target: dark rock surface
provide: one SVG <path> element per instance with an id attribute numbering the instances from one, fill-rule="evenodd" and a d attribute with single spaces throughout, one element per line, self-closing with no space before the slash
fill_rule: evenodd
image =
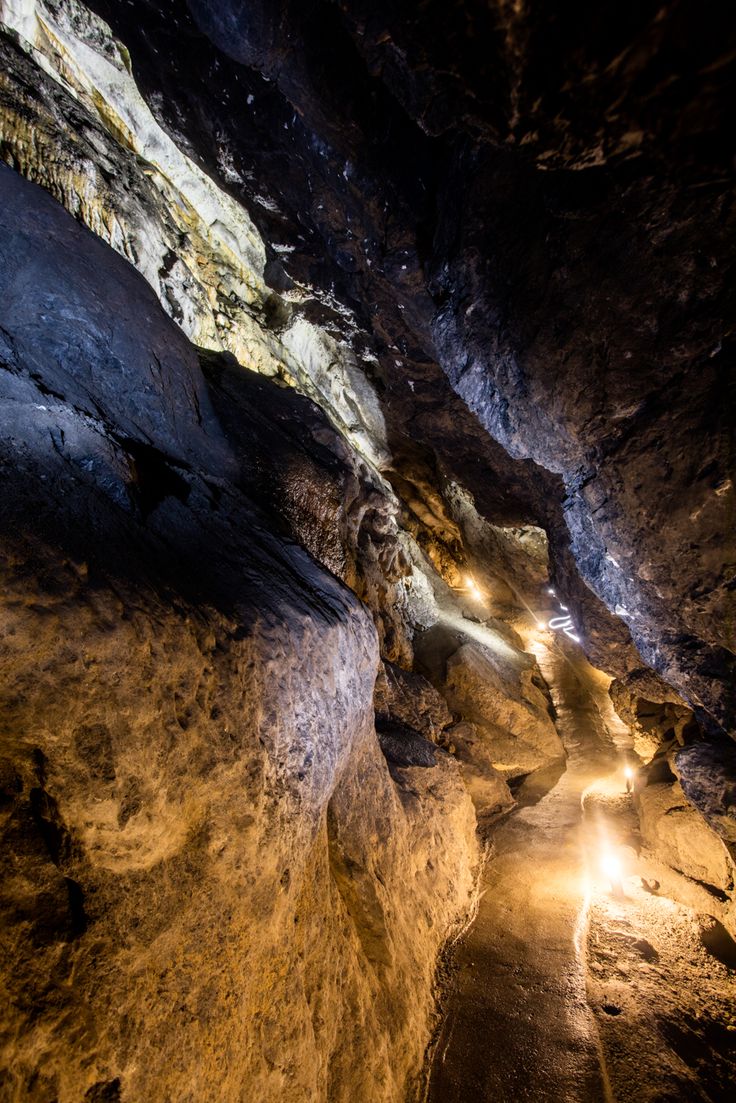
<path id="1" fill-rule="evenodd" d="M 243 1092 L 265 1101 L 369 1098 L 401 1103 L 419 1075 L 430 1026 L 434 966 L 442 940 L 467 911 L 477 856 L 474 814 L 455 762 L 443 754 L 431 770 L 412 770 L 409 798 L 393 782 L 375 734 L 372 700 L 379 650 L 371 618 L 351 591 L 312 557 L 289 532 L 288 493 L 281 516 L 267 516 L 258 503 L 264 487 L 255 466 L 269 416 L 272 468 L 315 445 L 309 434 L 320 415 L 298 398 L 303 421 L 281 432 L 278 418 L 293 419 L 295 397 L 274 387 L 253 386 L 254 444 L 246 464 L 231 423 L 218 423 L 195 350 L 166 316 L 140 276 L 36 186 L 0 166 L 0 381 L 1 573 L 0 932 L 6 1000 L 0 1027 L 0 1095 L 17 1100 L 242 1100 Z M 314 447 L 304 471 L 324 463 L 325 487 L 341 470 L 330 450 Z"/>
<path id="2" fill-rule="evenodd" d="M 736 754 L 730 742 L 723 740 L 697 743 L 678 751 L 674 757 L 674 767 L 686 797 L 700 812 L 708 824 L 722 840 L 734 861 L 736 861 Z"/>
<path id="3" fill-rule="evenodd" d="M 445 700 L 429 681 L 418 673 L 405 671 L 391 663 L 384 663 L 376 681 L 374 693 L 374 704 L 378 723 L 398 723 L 416 731 L 432 742 L 437 742 L 443 730 L 452 724 L 452 717 Z"/>
<path id="4" fill-rule="evenodd" d="M 420 734 L 407 726 L 395 724 L 378 722 L 377 727 L 379 743 L 386 759 L 391 765 L 401 767 L 434 767 L 437 761 L 437 751 L 435 745 Z"/>
<path id="5" fill-rule="evenodd" d="M 725 107 L 733 90 L 733 25 L 724 10 L 706 21 L 693 0 L 615 9 L 538 2 L 518 11 L 512 5 L 424 4 L 421 13 L 395 5 L 190 3 L 201 32 L 176 5 L 121 5 L 93 4 L 129 46 L 137 79 L 164 121 L 217 176 L 221 148 L 273 198 L 279 214 L 252 209 L 266 237 L 296 245 L 286 264 L 291 276 L 330 286 L 352 306 L 380 357 L 379 383 L 394 445 L 417 439 L 434 453 L 441 470 L 473 491 L 480 509 L 498 520 L 502 507 L 548 528 L 559 581 L 597 661 L 622 674 L 633 659 L 588 590 L 627 625 L 643 657 L 697 707 L 728 728 L 733 720 L 732 556 L 733 532 L 733 403 L 727 400 L 731 366 L 733 144 Z M 437 363 L 478 422 L 449 399 Z"/>
<path id="6" fill-rule="evenodd" d="M 3 841 L 0 934 L 9 972 L 0 1091 L 37 1103 L 160 1098 L 279 1101 L 404 1103 L 419 1085 L 438 951 L 471 905 L 477 849 L 475 814 L 495 816 L 515 803 L 506 781 L 531 773 L 529 794 L 569 773 L 539 655 L 557 655 L 559 682 L 584 650 L 595 665 L 596 710 L 613 722 L 612 700 L 646 766 L 617 797 L 656 874 L 638 905 L 644 929 L 659 887 L 733 933 L 736 691 L 733 335 L 736 28 L 729 14 L 685 0 L 591 7 L 575 2 L 323 0 L 90 0 L 0 2 L 0 160 L 0 227 L 0 442 L 2 577 L 0 825 Z M 661 944 L 641 936 L 620 952 L 654 968 Z M 576 631 L 564 639 L 545 623 L 564 609 Z M 620 996 L 600 1004 L 619 1028 L 628 1011 Z M 694 927 L 667 965 L 688 958 Z"/>

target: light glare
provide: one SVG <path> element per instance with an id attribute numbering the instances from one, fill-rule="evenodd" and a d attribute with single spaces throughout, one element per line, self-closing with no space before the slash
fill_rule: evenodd
<path id="1" fill-rule="evenodd" d="M 612 882 L 620 882 L 621 876 L 621 864 L 617 856 L 609 851 L 605 851 L 601 856 L 600 863 L 603 874 Z"/>
<path id="2" fill-rule="evenodd" d="M 483 599 L 484 595 L 471 575 L 467 575 L 465 578 L 465 584 L 466 588 L 474 599 L 479 600 Z"/>

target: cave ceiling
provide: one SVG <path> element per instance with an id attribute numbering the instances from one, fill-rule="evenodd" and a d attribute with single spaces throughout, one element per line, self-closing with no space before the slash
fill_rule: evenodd
<path id="1" fill-rule="evenodd" d="M 644 662 L 678 688 L 719 729 L 733 726 L 733 638 L 733 132 L 728 107 L 733 86 L 734 21 L 714 10 L 706 21 L 692 2 L 590 10 L 587 5 L 275 3 L 95 3 L 88 6 L 110 25 L 160 135 L 201 173 L 195 194 L 214 188 L 209 230 L 229 221 L 245 250 L 245 272 L 214 273 L 232 336 L 224 342 L 240 361 L 306 390 L 396 487 L 411 485 L 426 497 L 460 485 L 494 524 L 542 526 L 549 535 L 554 578 L 569 602 L 592 659 L 619 676 Z M 146 194 L 145 147 L 91 118 L 76 96 L 72 163 L 88 133 L 87 166 L 97 163 L 90 212 L 73 193 L 66 204 L 125 253 L 95 209 L 106 191 L 144 226 L 158 220 L 163 257 L 132 252 L 130 258 L 171 299 L 166 308 L 196 342 L 211 347 L 222 316 L 175 283 L 181 259 L 195 269 L 204 247 L 185 218 L 160 214 L 162 185 Z M 69 110 L 53 80 L 46 89 L 11 37 L 2 42 L 12 86 L 4 91 L 36 133 Z M 299 376 L 302 328 L 351 353 L 353 370 L 335 382 L 327 352 L 321 390 Z M 5 159 L 54 189 L 39 171 L 38 153 L 19 154 L 18 123 L 9 123 Z M 5 22 L 23 29 L 34 4 L 6 2 Z M 253 311 L 282 342 L 276 352 L 253 337 Z M 78 5 L 48 5 L 46 21 L 80 20 Z M 108 169 L 100 168 L 101 142 L 109 150 Z"/>
<path id="2" fill-rule="evenodd" d="M 607 10 L 576 3 L 505 4 L 211 3 L 118 5 L 96 0 L 92 5 L 129 49 L 136 81 L 162 125 L 223 188 L 245 205 L 267 244 L 266 280 L 279 293 L 296 281 L 328 292 L 350 313 L 350 321 L 316 300 L 308 310 L 371 355 L 371 381 L 379 394 L 393 464 L 407 472 L 428 461 L 438 481 L 456 480 L 471 491 L 480 509 L 498 521 L 540 523 L 551 533 L 555 566 L 597 658 L 614 671 L 632 665 L 629 633 L 644 659 L 723 724 L 730 724 L 733 554 L 724 568 L 722 549 L 733 537 L 733 403 L 726 399 L 733 376 L 733 130 L 728 106 L 733 85 L 734 26 L 725 9 L 703 16 L 693 3 L 630 4 Z"/>

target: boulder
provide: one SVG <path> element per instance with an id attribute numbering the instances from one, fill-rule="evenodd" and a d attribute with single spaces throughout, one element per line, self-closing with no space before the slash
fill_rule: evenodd
<path id="1" fill-rule="evenodd" d="M 638 793 L 636 799 L 640 820 L 641 835 L 645 845 L 662 861 L 686 876 L 709 887 L 724 898 L 733 886 L 733 867 L 723 842 L 709 827 L 701 815 L 687 800 L 680 783 L 670 784 L 662 783 L 649 785 Z"/>
<path id="2" fill-rule="evenodd" d="M 536 663 L 531 656 L 504 648 L 496 652 L 478 642 L 466 642 L 447 660 L 446 677 L 443 692 L 451 708 L 473 724 L 478 737 L 474 744 L 474 755 L 480 755 L 479 743 L 483 744 L 482 757 L 506 779 L 522 776 L 564 757 L 564 749 L 548 710 L 548 701 L 534 681 L 540 677 Z"/>

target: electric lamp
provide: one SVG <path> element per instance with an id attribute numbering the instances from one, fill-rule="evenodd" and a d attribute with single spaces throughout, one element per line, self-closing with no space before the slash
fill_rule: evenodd
<path id="1" fill-rule="evenodd" d="M 482 599 L 483 595 L 475 580 L 470 575 L 466 575 L 466 587 L 474 598 L 479 600 Z"/>
<path id="2" fill-rule="evenodd" d="M 611 889 L 614 896 L 622 897 L 624 895 L 622 881 L 622 867 L 619 859 L 611 850 L 604 850 L 601 855 L 600 862 L 601 871 L 611 884 Z"/>

